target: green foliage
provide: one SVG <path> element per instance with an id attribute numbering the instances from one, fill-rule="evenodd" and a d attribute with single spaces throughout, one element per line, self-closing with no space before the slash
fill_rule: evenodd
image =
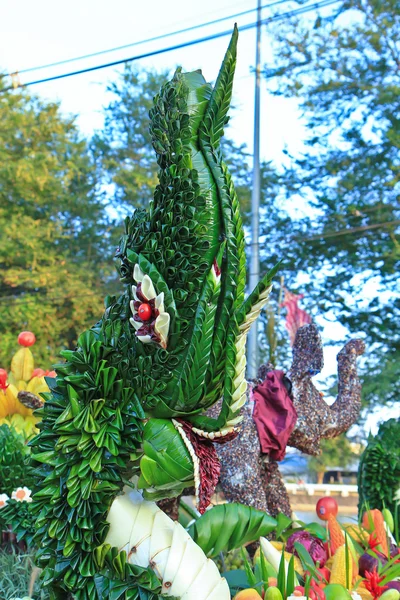
<path id="1" fill-rule="evenodd" d="M 38 565 L 44 567 L 43 577 L 45 586 L 51 583 L 57 590 L 74 590 L 77 600 L 96 599 L 96 588 L 101 584 L 113 598 L 115 588 L 125 573 L 120 557 L 113 554 L 102 570 L 94 552 L 104 541 L 108 528 L 106 519 L 112 500 L 138 468 L 134 460 L 141 440 L 143 412 L 129 380 L 129 362 L 125 347 L 131 343 L 131 331 L 128 326 L 125 333 L 120 331 L 121 304 L 117 303 L 96 330 L 88 331 L 80 336 L 77 350 L 63 352 L 66 362 L 57 366 L 57 381 L 52 381 L 52 391 L 41 410 L 41 433 L 32 441 L 32 454 L 35 478 L 39 484 L 32 508 L 37 528 L 36 539 L 39 550 L 37 556 Z"/>
<path id="2" fill-rule="evenodd" d="M 117 256 L 121 259 L 120 271 L 122 282 L 130 284 L 136 283 L 133 274 L 136 263 L 150 276 L 158 293 L 164 292 L 171 325 L 168 352 L 152 347 L 144 349 L 139 344 L 138 353 L 146 355 L 147 374 L 138 368 L 135 377 L 136 388 L 143 391 L 145 410 L 158 417 L 187 415 L 194 424 L 213 430 L 220 429 L 232 416 L 229 411 L 233 396 L 237 349 L 234 343 L 239 333 L 237 320 L 244 295 L 245 273 L 244 239 L 238 201 L 229 173 L 222 159 L 219 146 L 230 100 L 236 57 L 237 32 L 235 30 L 214 89 L 207 83 L 199 72 L 183 73 L 178 69 L 171 81 L 163 85 L 150 112 L 150 129 L 159 167 L 159 183 L 148 211 L 138 210 L 126 222 L 126 233 L 121 242 Z M 202 408 L 212 404 L 223 394 L 224 402 L 219 421 L 196 415 Z M 154 382 L 147 372 L 152 372 L 158 379 L 158 390 L 153 390 Z M 221 269 L 220 280 L 215 275 L 215 264 Z"/>
<path id="3" fill-rule="evenodd" d="M 359 504 L 359 512 L 363 512 L 367 506 L 371 509 L 379 509 L 388 508 L 394 516 L 396 509 L 400 520 L 400 504 L 396 502 L 395 495 L 399 488 L 400 474 L 400 419 L 390 419 L 381 425 L 376 436 L 370 436 L 367 446 L 361 458 L 358 476 Z"/>
<path id="4" fill-rule="evenodd" d="M 0 248 L 0 366 L 8 365 L 10 357 L 15 350 L 15 339 L 22 329 L 31 330 L 36 334 L 35 356 L 40 367 L 48 368 L 60 349 L 75 347 L 78 333 L 94 322 L 101 309 L 105 279 L 112 290 L 112 265 L 109 259 L 112 255 L 112 246 L 102 197 L 97 188 L 97 180 L 94 165 L 90 159 L 86 142 L 80 138 L 73 120 L 62 116 L 57 104 L 44 102 L 24 91 L 20 92 L 13 91 L 0 93 L 0 226 L 2 233 Z"/>
<path id="5" fill-rule="evenodd" d="M 158 492 L 145 492 L 144 496 L 148 499 L 156 500 L 168 497 L 178 497 L 186 487 L 194 486 L 193 473 L 193 462 L 185 445 L 180 435 L 170 420 L 150 419 L 146 424 L 143 431 L 143 455 L 140 461 L 140 469 L 141 473 L 138 483 L 138 489 L 149 488 L 158 489 Z"/>
<path id="6" fill-rule="evenodd" d="M 395 402 L 400 394 L 400 336 L 392 325 L 400 319 L 400 301 L 396 287 L 399 258 L 398 228 L 400 223 L 398 187 L 400 182 L 398 159 L 400 144 L 399 110 L 400 86 L 398 77 L 400 21 L 399 3 L 394 0 L 356 0 L 336 6 L 329 17 L 317 16 L 317 21 L 289 21 L 271 32 L 274 38 L 274 63 L 277 69 L 265 73 L 268 78 L 275 76 L 275 94 L 298 99 L 308 135 L 302 153 L 290 157 L 281 181 L 287 198 L 279 201 L 293 213 L 290 230 L 284 230 L 284 220 L 278 219 L 269 239 L 269 248 L 284 258 L 282 270 L 289 285 L 302 273 L 302 290 L 305 294 L 305 304 L 322 314 L 330 312 L 335 320 L 344 324 L 354 333 L 365 332 L 368 353 L 363 360 L 363 397 L 365 405 Z M 305 216 L 294 214 L 293 199 L 305 212 Z M 267 233 L 270 222 L 269 218 L 262 228 Z"/>
<path id="7" fill-rule="evenodd" d="M 148 113 L 152 105 L 152 100 L 165 80 L 166 73 L 159 73 L 152 71 L 140 72 L 134 67 L 128 65 L 120 79 L 108 88 L 114 97 L 105 110 L 105 128 L 94 137 L 92 146 L 98 171 L 98 176 L 106 182 L 114 184 L 114 192 L 111 201 L 113 208 L 121 212 L 127 206 L 137 208 L 147 208 L 152 198 L 154 188 L 157 182 L 158 165 L 154 154 L 149 130 L 150 118 Z M 238 146 L 230 139 L 224 137 L 221 141 L 222 154 L 234 182 L 242 216 L 245 224 L 249 224 L 252 179 L 251 156 L 244 145 Z M 277 197 L 279 180 L 277 173 L 270 163 L 262 163 L 261 168 L 261 176 L 262 198 L 266 205 L 270 205 L 270 199 Z M 274 219 L 282 218 L 280 212 L 274 210 Z M 287 338 L 284 331 L 279 341 Z M 122 272 L 126 272 L 123 265 Z"/>
<path id="8" fill-rule="evenodd" d="M 32 476 L 26 463 L 26 458 L 29 453 L 29 449 L 25 443 L 24 437 L 16 431 L 13 427 L 4 424 L 0 426 L 0 493 L 6 493 L 10 498 L 12 493 L 16 488 L 25 486 L 31 489 L 32 483 Z"/>
<path id="9" fill-rule="evenodd" d="M 343 434 L 335 438 L 321 440 L 321 454 L 309 458 L 308 463 L 308 467 L 312 472 L 316 474 L 319 479 L 323 478 L 324 473 L 329 466 L 333 467 L 338 466 L 345 468 L 359 456 L 353 449 L 350 440 Z"/>
<path id="10" fill-rule="evenodd" d="M 12 532 L 17 536 L 17 541 L 21 541 L 25 542 L 29 549 L 32 547 L 32 542 L 35 531 L 35 520 L 31 510 L 31 504 L 25 501 L 21 502 L 11 499 L 9 499 L 5 507 L 2 508 L 0 512 L 0 527 L 4 530 L 11 528 Z"/>
<path id="11" fill-rule="evenodd" d="M 189 530 L 190 535 L 209 557 L 217 556 L 222 551 L 227 552 L 259 539 L 260 536 L 265 536 L 272 532 L 277 524 L 275 519 L 271 517 L 264 512 L 251 507 L 236 503 L 217 505 L 195 521 Z"/>

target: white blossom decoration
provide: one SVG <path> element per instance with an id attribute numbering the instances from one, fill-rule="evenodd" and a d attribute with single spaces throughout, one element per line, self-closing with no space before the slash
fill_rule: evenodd
<path id="1" fill-rule="evenodd" d="M 165 311 L 164 302 L 164 293 L 157 294 L 152 281 L 148 275 L 143 273 L 137 263 L 134 268 L 134 278 L 138 285 L 132 285 L 132 294 L 134 299 L 130 303 L 130 307 L 133 315 L 130 321 L 136 331 L 136 335 L 141 342 L 146 343 L 155 342 L 165 349 L 167 346 L 170 323 L 170 315 Z"/>

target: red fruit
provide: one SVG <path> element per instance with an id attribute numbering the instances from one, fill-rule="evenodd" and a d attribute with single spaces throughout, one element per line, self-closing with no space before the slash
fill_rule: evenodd
<path id="1" fill-rule="evenodd" d="M 325 567 L 318 567 L 317 570 L 321 575 L 321 579 L 322 581 L 324 580 L 329 583 L 330 577 L 331 574 L 329 569 Z M 321 586 L 321 583 L 320 584 Z"/>
<path id="2" fill-rule="evenodd" d="M 335 499 L 331 497 L 327 496 L 322 498 L 318 501 L 316 506 L 316 510 L 318 517 L 322 520 L 327 521 L 330 515 L 335 517 L 338 513 L 338 505 Z"/>
<path id="3" fill-rule="evenodd" d="M 32 332 L 28 331 L 24 331 L 19 334 L 18 339 L 18 343 L 22 346 L 27 347 L 31 346 L 36 343 L 36 338 L 34 334 Z"/>
<path id="4" fill-rule="evenodd" d="M 7 383 L 7 371 L 4 369 L 0 368 L 0 389 L 5 390 L 6 390 L 7 386 L 6 381 Z"/>
<path id="5" fill-rule="evenodd" d="M 40 368 L 36 368 L 32 373 L 32 378 L 35 377 L 41 377 L 45 375 L 45 371 L 44 370 Z"/>
<path id="6" fill-rule="evenodd" d="M 308 595 L 308 598 L 311 600 L 317 600 L 316 594 L 315 593 L 311 587 L 310 587 Z M 299 592 L 303 597 L 305 594 L 305 587 L 301 586 L 296 586 L 294 592 Z"/>
<path id="7" fill-rule="evenodd" d="M 314 581 L 316 580 L 311 580 L 311 589 L 315 595 L 315 600 L 326 600 L 326 597 L 322 587 L 320 586 L 324 584 L 319 584 Z"/>
<path id="8" fill-rule="evenodd" d="M 314 574 L 306 570 L 305 572 L 305 576 L 309 576 L 312 577 L 311 584 L 312 585 L 317 585 L 321 587 L 322 588 L 329 582 L 330 576 L 330 570 L 324 567 L 318 567 L 314 573 Z"/>
<path id="9" fill-rule="evenodd" d="M 150 305 L 151 304 L 144 303 L 139 306 L 138 310 L 138 314 L 140 318 L 144 321 L 146 321 L 150 319 L 152 315 L 152 309 Z"/>

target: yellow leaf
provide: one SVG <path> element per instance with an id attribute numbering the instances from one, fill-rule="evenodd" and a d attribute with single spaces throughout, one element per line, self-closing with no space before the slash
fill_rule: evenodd
<path id="1" fill-rule="evenodd" d="M 11 421 L 12 426 L 20 433 L 24 432 L 25 421 L 24 417 L 22 415 L 18 414 L 14 414 L 11 418 L 10 423 Z"/>
<path id="2" fill-rule="evenodd" d="M 5 394 L 7 399 L 8 405 L 8 415 L 12 415 L 16 412 L 17 404 L 17 400 L 18 390 L 14 385 L 10 384 L 7 388 Z"/>
<path id="3" fill-rule="evenodd" d="M 2 419 L 8 415 L 8 399 L 7 399 L 4 391 L 0 389 L 0 419 Z"/>
<path id="4" fill-rule="evenodd" d="M 8 375 L 8 380 L 7 378 L 8 384 L 13 384 L 15 386 L 17 385 L 17 381 L 13 375 L 11 371 L 10 372 Z"/>
<path id="5" fill-rule="evenodd" d="M 16 407 L 15 414 L 18 414 L 24 417 L 26 417 L 32 415 L 33 411 L 27 407 L 22 404 L 18 398 L 16 402 Z"/>
<path id="6" fill-rule="evenodd" d="M 15 354 L 12 359 L 11 364 L 11 371 L 17 381 L 21 380 L 28 381 L 31 379 L 32 373 L 34 369 L 34 361 L 32 353 L 28 347 L 21 347 Z"/>
<path id="7" fill-rule="evenodd" d="M 38 395 L 41 393 L 49 392 L 49 389 L 44 377 L 44 376 L 40 377 L 33 377 L 29 382 L 26 389 L 30 392 L 36 395 Z"/>

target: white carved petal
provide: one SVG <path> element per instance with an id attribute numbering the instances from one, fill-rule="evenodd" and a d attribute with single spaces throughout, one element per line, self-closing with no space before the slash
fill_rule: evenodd
<path id="1" fill-rule="evenodd" d="M 137 312 L 134 307 L 134 302 L 132 299 L 130 302 L 130 308 L 133 315 L 137 314 Z"/>
<path id="2" fill-rule="evenodd" d="M 130 551 L 128 555 L 128 562 L 143 567 L 147 566 L 149 563 L 151 536 L 154 519 L 156 514 L 161 511 L 153 506 L 149 503 L 143 503 L 140 507 L 137 516 L 134 527 L 132 528 L 130 538 Z"/>
<path id="3" fill-rule="evenodd" d="M 207 596 L 206 600 L 220 600 L 223 598 L 229 598 L 230 594 L 229 587 L 227 582 L 226 579 L 222 578 L 219 582 L 214 588 L 212 592 Z"/>
<path id="4" fill-rule="evenodd" d="M 134 268 L 134 271 L 133 276 L 136 282 L 142 282 L 145 275 L 141 269 L 140 268 L 138 264 L 136 264 Z"/>
<path id="5" fill-rule="evenodd" d="M 243 416 L 239 415 L 238 417 L 231 419 L 226 422 L 225 427 L 234 427 L 234 426 L 239 424 L 243 419 Z"/>
<path id="6" fill-rule="evenodd" d="M 155 302 L 155 308 L 161 313 L 163 313 L 165 311 L 164 304 L 164 293 L 162 292 L 156 297 Z"/>
<path id="7" fill-rule="evenodd" d="M 208 561 L 204 553 L 198 545 L 191 539 L 187 541 L 186 550 L 175 576 L 175 578 L 169 590 L 168 595 L 181 597 L 186 591 L 194 580 L 204 565 Z"/>
<path id="8" fill-rule="evenodd" d="M 171 519 L 163 512 L 161 511 L 156 513 L 153 525 L 151 537 L 149 559 L 150 563 L 158 578 L 163 580 L 166 566 L 169 557 L 174 528 Z"/>
<path id="9" fill-rule="evenodd" d="M 214 280 L 215 285 L 216 285 L 220 282 L 221 276 L 221 272 L 218 276 L 215 267 L 214 263 L 211 268 L 211 272 Z"/>
<path id="10" fill-rule="evenodd" d="M 107 516 L 107 520 L 112 526 L 107 534 L 106 543 L 110 544 L 113 547 L 117 547 L 120 551 L 128 545 L 128 552 L 130 549 L 129 545 L 131 532 L 133 530 L 137 515 L 141 504 L 133 504 L 128 494 L 125 494 L 121 496 L 117 496 L 113 503 Z M 129 527 L 127 527 L 127 523 L 129 523 Z"/>
<path id="11" fill-rule="evenodd" d="M 148 275 L 144 275 L 142 282 L 142 284 L 141 291 L 147 300 L 151 300 L 155 299 L 157 295 L 153 284 L 149 276 Z"/>
<path id="12" fill-rule="evenodd" d="M 131 318 L 130 321 L 131 325 L 135 328 L 136 331 L 141 328 L 143 324 L 142 322 L 138 322 Z"/>
<path id="13" fill-rule="evenodd" d="M 189 600 L 192 598 L 207 598 L 213 590 L 219 583 L 222 580 L 218 569 L 215 563 L 210 559 L 208 559 L 199 572 L 186 592 L 181 596 L 181 600 Z"/>
<path id="14" fill-rule="evenodd" d="M 155 329 L 156 333 L 160 336 L 161 340 L 161 345 L 166 349 L 170 322 L 170 317 L 168 313 L 164 312 L 157 317 L 155 324 Z"/>
<path id="15" fill-rule="evenodd" d="M 137 337 L 141 342 L 146 343 L 150 343 L 152 340 L 150 335 L 147 335 L 143 336 L 137 336 Z"/>
<path id="16" fill-rule="evenodd" d="M 132 288 L 132 294 L 134 298 L 134 300 L 139 301 L 139 300 L 136 293 L 137 289 L 137 286 L 132 285 L 131 290 Z"/>
<path id="17" fill-rule="evenodd" d="M 188 533 L 176 522 L 174 522 L 174 528 L 169 557 L 164 571 L 162 593 L 166 594 L 175 578 L 177 572 L 184 555 L 188 541 L 190 537 Z"/>

